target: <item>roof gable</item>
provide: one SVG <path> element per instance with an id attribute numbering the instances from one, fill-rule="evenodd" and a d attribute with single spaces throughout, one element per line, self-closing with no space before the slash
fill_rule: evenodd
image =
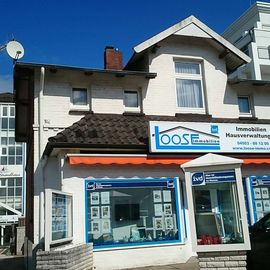
<path id="1" fill-rule="evenodd" d="M 196 24 L 192 23 L 190 24 L 189 24 L 178 31 L 175 32 L 174 35 L 191 36 L 193 36 L 205 38 L 211 38 L 211 36 L 206 32 L 197 26 Z"/>
<path id="2" fill-rule="evenodd" d="M 220 56 L 222 58 L 224 57 L 227 64 L 228 70 L 233 70 L 245 63 L 249 63 L 251 61 L 250 57 L 245 54 L 210 28 L 195 17 L 191 16 L 172 26 L 156 35 L 134 47 L 135 53 L 137 55 L 142 53 L 149 48 L 169 37 L 174 35 L 177 36 L 186 36 L 204 38 L 210 41 L 223 50 Z M 127 65 L 127 67 L 134 58 L 135 54 Z"/>

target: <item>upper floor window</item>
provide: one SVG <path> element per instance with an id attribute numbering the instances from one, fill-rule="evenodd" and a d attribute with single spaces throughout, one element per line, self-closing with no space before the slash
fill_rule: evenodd
<path id="1" fill-rule="evenodd" d="M 251 115 L 252 111 L 251 113 L 251 108 L 250 97 L 248 96 L 238 96 L 238 103 L 239 113 L 242 114 L 247 115 Z"/>
<path id="2" fill-rule="evenodd" d="M 73 88 L 72 91 L 72 101 L 73 105 L 87 105 L 88 100 L 87 99 L 87 89 L 85 88 Z"/>
<path id="3" fill-rule="evenodd" d="M 15 106 L 13 105 L 5 105 L 1 106 L 1 129 L 4 130 L 14 130 L 15 128 Z"/>
<path id="4" fill-rule="evenodd" d="M 175 62 L 176 87 L 177 97 L 177 103 L 178 107 L 187 109 L 190 108 L 194 109 L 195 108 L 200 109 L 204 109 L 203 93 L 203 89 L 201 65 L 200 63 L 190 62 Z"/>
<path id="5" fill-rule="evenodd" d="M 133 108 L 137 108 L 139 107 L 138 92 L 136 91 L 124 91 L 124 106 L 127 107 Z"/>

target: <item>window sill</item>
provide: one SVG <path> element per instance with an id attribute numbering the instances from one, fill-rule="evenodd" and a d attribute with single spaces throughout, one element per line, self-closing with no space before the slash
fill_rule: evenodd
<path id="1" fill-rule="evenodd" d="M 70 109 L 69 112 L 70 115 L 78 115 L 90 113 L 93 113 L 93 111 L 88 108 L 89 109 Z"/>

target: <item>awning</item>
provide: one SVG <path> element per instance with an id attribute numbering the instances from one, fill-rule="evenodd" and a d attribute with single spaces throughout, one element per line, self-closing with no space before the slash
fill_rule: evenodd
<path id="1" fill-rule="evenodd" d="M 80 165 L 78 164 L 86 165 L 110 165 L 114 164 L 121 165 L 126 165 L 130 164 L 135 165 L 180 165 L 186 162 L 191 161 L 195 157 L 164 157 L 140 156 L 104 156 L 90 155 L 92 156 L 86 155 L 68 155 L 69 165 Z M 245 165 L 254 164 L 270 164 L 270 158 L 262 157 L 255 158 L 241 158 L 244 162 Z"/>

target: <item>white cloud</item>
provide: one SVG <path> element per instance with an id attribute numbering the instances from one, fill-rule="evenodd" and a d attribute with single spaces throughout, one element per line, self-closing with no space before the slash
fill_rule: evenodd
<path id="1" fill-rule="evenodd" d="M 7 92 L 13 92 L 13 79 L 12 75 L 6 75 L 0 74 L 0 93 Z"/>

